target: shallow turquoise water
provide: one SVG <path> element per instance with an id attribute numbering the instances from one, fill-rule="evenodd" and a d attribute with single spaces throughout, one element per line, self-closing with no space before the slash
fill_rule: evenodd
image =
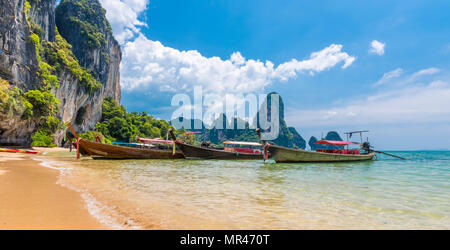
<path id="1" fill-rule="evenodd" d="M 111 208 L 146 228 L 193 229 L 317 229 L 327 228 L 338 229 L 450 229 L 450 152 L 424 152 L 392 152 L 409 160 L 404 161 L 380 155 L 377 161 L 354 163 L 324 164 L 277 164 L 272 161 L 266 163 L 262 161 L 170 160 L 105 161 L 87 158 L 80 161 L 64 158 L 73 165 L 72 173 L 66 180 L 85 189 Z"/>

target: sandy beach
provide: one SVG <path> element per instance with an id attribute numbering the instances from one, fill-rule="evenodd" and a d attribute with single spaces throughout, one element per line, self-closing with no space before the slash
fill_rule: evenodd
<path id="1" fill-rule="evenodd" d="M 0 152 L 0 229 L 109 229 L 94 218 L 88 211 L 85 203 L 78 192 L 69 189 L 57 184 L 59 171 L 41 166 L 40 162 L 32 159 L 32 155 L 17 153 L 6 153 Z M 36 148 L 34 149 L 41 152 L 60 151 L 69 149 L 57 148 L 50 149 L 44 148 Z"/>

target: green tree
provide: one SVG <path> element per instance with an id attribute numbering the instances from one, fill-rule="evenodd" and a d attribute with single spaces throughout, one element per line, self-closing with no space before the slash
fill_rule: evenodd
<path id="1" fill-rule="evenodd" d="M 153 138 L 164 138 L 169 128 L 173 128 L 167 121 L 161 120 L 156 120 L 145 112 L 135 112 L 127 113 L 125 107 L 116 103 L 114 99 L 110 97 L 106 97 L 103 101 L 102 108 L 102 121 L 96 124 L 96 130 L 101 133 L 107 138 L 112 141 L 129 142 L 135 141 L 137 136 Z"/>

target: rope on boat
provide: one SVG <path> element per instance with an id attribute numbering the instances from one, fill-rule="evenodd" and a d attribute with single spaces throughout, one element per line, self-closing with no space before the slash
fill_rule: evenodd
<path id="1" fill-rule="evenodd" d="M 80 157 L 79 142 L 79 138 L 77 137 L 76 143 L 77 153 L 76 151 L 77 157 L 78 160 Z"/>

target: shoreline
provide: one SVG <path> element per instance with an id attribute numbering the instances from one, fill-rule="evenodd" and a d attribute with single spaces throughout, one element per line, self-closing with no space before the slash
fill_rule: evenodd
<path id="1" fill-rule="evenodd" d="M 62 171 L 57 168 L 44 166 L 42 162 L 33 157 L 45 157 L 46 152 L 64 151 L 69 149 L 59 148 L 35 148 L 35 150 L 41 152 L 40 156 L 17 153 L 8 153 L 0 152 L 0 198 L 2 201 L 0 205 L 0 230 L 11 229 L 30 229 L 34 230 L 49 229 L 61 229 L 65 230 L 74 229 L 86 229 L 90 230 L 103 229 L 112 229 L 101 222 L 90 213 L 86 200 L 82 198 L 82 193 L 65 186 L 58 182 Z"/>
<path id="2" fill-rule="evenodd" d="M 208 162 L 182 162 L 152 161 L 140 163 L 131 162 L 104 161 L 101 168 L 97 167 L 100 162 L 89 159 L 74 160 L 74 154 L 63 148 L 34 148 L 41 154 L 0 153 L 0 230 L 11 229 L 167 229 L 336 229 L 426 229 L 448 228 L 444 201 L 447 199 L 442 188 L 448 167 L 444 161 L 432 166 L 436 177 L 432 179 L 436 190 L 424 186 L 420 189 L 404 191 L 410 198 L 403 200 L 397 200 L 399 182 L 390 180 L 391 172 L 400 170 L 403 174 L 396 177 L 404 188 L 423 185 L 423 175 L 415 172 L 411 180 L 411 165 L 420 170 L 429 169 L 426 165 L 415 162 L 406 162 L 401 166 L 388 161 L 380 161 L 376 166 L 355 165 L 342 168 L 331 165 L 318 167 L 313 165 L 300 168 L 293 166 L 286 169 L 270 170 L 257 164 L 218 162 L 219 166 L 211 167 Z M 219 172 L 225 174 L 224 167 L 236 173 L 217 177 Z M 344 176 L 355 183 L 349 185 L 342 182 Z M 422 159 L 450 159 L 447 154 L 439 157 Z M 332 173 L 325 179 L 316 177 L 324 173 Z M 294 191 L 295 200 L 290 192 L 285 191 L 286 187 Z M 297 173 L 293 179 L 287 178 L 293 171 Z M 434 209 L 426 205 L 436 202 Z M 228 217 L 218 217 L 217 214 L 228 214 Z M 336 186 L 341 188 L 339 192 L 334 191 Z M 311 182 L 309 175 L 317 178 Z M 358 174 L 356 182 L 352 174 Z M 204 189 L 205 185 L 216 189 Z M 237 173 L 242 179 L 235 179 Z M 132 180 L 130 186 L 124 184 Z M 244 186 L 240 183 L 254 184 Z M 192 171 L 197 175 L 192 178 Z M 208 206 L 204 205 L 206 199 Z"/>

